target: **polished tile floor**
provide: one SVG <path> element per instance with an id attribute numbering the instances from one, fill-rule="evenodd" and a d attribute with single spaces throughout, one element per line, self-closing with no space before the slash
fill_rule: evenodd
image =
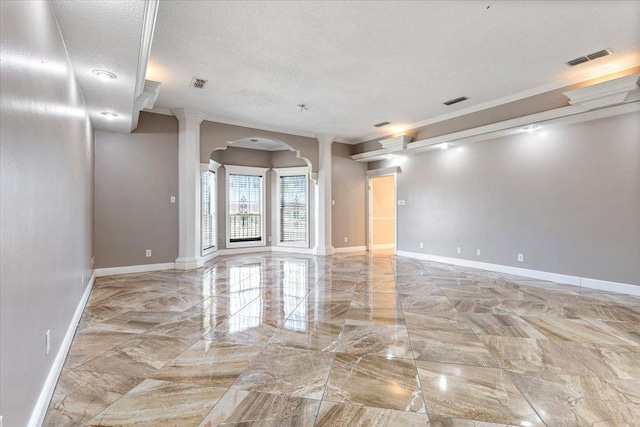
<path id="1" fill-rule="evenodd" d="M 640 426 L 640 298 L 394 256 L 389 251 L 320 257 L 276 254 L 221 257 L 203 269 L 188 272 L 172 271 L 104 277 L 96 281 L 47 414 L 45 426 L 313 426 Z"/>

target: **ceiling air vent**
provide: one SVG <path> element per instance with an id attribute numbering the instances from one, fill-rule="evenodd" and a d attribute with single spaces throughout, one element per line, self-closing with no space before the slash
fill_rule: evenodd
<path id="1" fill-rule="evenodd" d="M 565 63 L 571 67 L 587 62 L 603 57 L 613 54 L 610 49 L 605 49 L 600 51 L 584 56 L 576 58 Z"/>
<path id="2" fill-rule="evenodd" d="M 194 77 L 191 82 L 190 86 L 195 87 L 193 88 L 201 89 L 204 87 L 208 80 L 197 78 Z"/>
<path id="3" fill-rule="evenodd" d="M 468 97 L 464 96 L 462 97 L 461 97 L 444 102 L 443 104 L 448 106 L 464 101 L 468 99 Z"/>
<path id="4" fill-rule="evenodd" d="M 375 126 L 373 127 L 383 127 L 388 125 L 392 123 L 391 122 L 385 121 L 381 122 L 373 125 Z"/>

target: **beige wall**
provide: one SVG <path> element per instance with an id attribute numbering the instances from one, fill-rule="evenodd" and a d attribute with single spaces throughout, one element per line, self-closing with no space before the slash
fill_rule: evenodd
<path id="1" fill-rule="evenodd" d="M 336 202 L 332 207 L 332 245 L 336 248 L 360 246 L 366 246 L 365 235 L 366 231 L 365 178 L 366 164 L 353 161 L 350 157 L 351 146 L 339 143 L 332 143 L 332 199 Z M 343 241 L 346 236 L 349 242 Z"/>
<path id="2" fill-rule="evenodd" d="M 371 188 L 372 232 L 371 241 L 373 245 L 384 245 L 393 244 L 395 240 L 395 180 L 394 176 L 384 176 L 371 179 Z"/>
<path id="3" fill-rule="evenodd" d="M 244 138 L 253 137 L 271 138 L 277 140 L 282 141 L 293 149 L 299 151 L 301 156 L 309 160 L 312 165 L 312 171 L 317 172 L 318 168 L 318 143 L 316 139 L 312 138 L 261 130 L 239 126 L 231 125 L 208 121 L 203 121 L 200 130 L 200 143 L 201 161 L 206 162 L 210 157 L 212 152 L 216 149 L 227 147 L 227 143 Z"/>
<path id="4" fill-rule="evenodd" d="M 79 303 L 92 275 L 91 262 L 93 239 L 93 131 L 49 2 L 25 2 L 1 1 L 0 5 L 2 60 L 0 64 L 1 118 L 0 147 L 0 385 L 0 409 L 5 427 L 26 426 Z M 45 332 L 51 330 L 51 349 L 48 356 L 45 351 Z M 54 73 L 50 64 L 56 64 Z"/>
<path id="5" fill-rule="evenodd" d="M 454 149 L 432 151 L 371 164 L 370 168 L 399 165 L 402 171 L 398 175 L 398 199 L 406 201 L 406 206 L 398 206 L 398 249 L 403 250 L 597 279 L 640 285 L 640 157 L 640 112 L 610 118 L 546 129 L 546 138 L 542 132 L 525 133 L 478 143 L 465 144 L 461 153 Z M 524 253 L 524 262 L 517 262 L 517 253 Z M 462 254 L 456 254 L 456 247 L 462 247 Z M 476 256 L 476 249 L 481 249 L 483 256 Z M 424 250 L 418 247 L 424 241 Z"/>
<path id="6" fill-rule="evenodd" d="M 96 231 L 95 260 L 98 268 L 174 262 L 178 255 L 178 123 L 175 117 L 141 112 L 138 127 L 132 134 L 96 132 L 96 201 Z M 145 256 L 146 249 L 153 250 L 150 258 Z M 176 203 L 170 203 L 171 196 L 176 196 Z"/>

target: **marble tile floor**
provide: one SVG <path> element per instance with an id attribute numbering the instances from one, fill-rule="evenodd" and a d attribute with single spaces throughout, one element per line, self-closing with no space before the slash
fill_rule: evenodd
<path id="1" fill-rule="evenodd" d="M 389 250 L 322 257 L 288 254 L 262 254 L 221 257 L 195 272 L 168 271 L 97 278 L 46 415 L 44 426 L 400 426 L 640 426 L 640 298 L 394 256 Z"/>

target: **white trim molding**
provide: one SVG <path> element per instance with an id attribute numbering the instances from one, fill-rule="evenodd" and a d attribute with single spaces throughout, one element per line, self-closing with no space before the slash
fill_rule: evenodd
<path id="1" fill-rule="evenodd" d="M 37 401 L 27 425 L 29 427 L 40 427 L 43 422 L 50 402 L 52 397 L 74 337 L 76 330 L 81 318 L 97 276 L 95 269 L 78 304 L 59 349 Z"/>
<path id="2" fill-rule="evenodd" d="M 395 248 L 395 244 L 393 243 L 387 243 L 383 244 L 375 244 L 371 245 L 371 249 L 370 250 L 390 249 L 394 249 Z"/>
<path id="3" fill-rule="evenodd" d="M 170 262 L 168 263 L 162 263 L 152 264 L 138 265 L 126 266 L 114 267 L 100 268 L 96 269 L 96 276 L 99 277 L 126 274 L 146 272 L 168 270 L 175 268 L 175 262 Z"/>
<path id="4" fill-rule="evenodd" d="M 363 252 L 367 251 L 367 247 L 365 246 L 353 246 L 351 247 L 334 248 L 334 253 L 344 253 L 359 252 Z"/>
<path id="5" fill-rule="evenodd" d="M 555 273 L 496 264 L 475 261 L 457 258 L 453 258 L 407 251 L 397 251 L 397 255 L 411 258 L 479 269 L 501 273 L 515 275 L 566 284 L 580 287 L 640 296 L 640 285 L 636 285 L 620 283 L 569 275 Z"/>
<path id="6" fill-rule="evenodd" d="M 131 131 L 135 130 L 138 125 L 140 111 L 144 108 L 152 108 L 158 95 L 158 91 L 160 83 L 145 80 L 147 72 L 147 67 L 151 49 L 156 20 L 159 0 L 145 0 L 142 32 L 141 36 L 137 70 L 136 81 L 134 92 L 134 108 L 132 114 L 132 118 Z"/>

